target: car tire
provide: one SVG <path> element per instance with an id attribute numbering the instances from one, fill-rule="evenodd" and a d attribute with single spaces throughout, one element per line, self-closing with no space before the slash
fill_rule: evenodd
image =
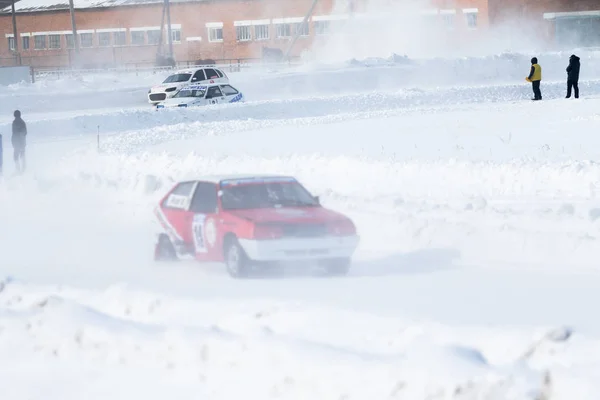
<path id="1" fill-rule="evenodd" d="M 155 252 L 154 257 L 155 261 L 175 261 L 178 259 L 177 254 L 175 248 L 168 235 L 162 233 L 159 234 L 157 242 L 155 246 Z"/>
<path id="2" fill-rule="evenodd" d="M 247 278 L 250 274 L 250 260 L 236 238 L 232 238 L 226 242 L 224 251 L 225 263 L 228 274 L 234 278 Z"/>
<path id="3" fill-rule="evenodd" d="M 327 276 L 343 276 L 348 274 L 351 264 L 351 258 L 340 258 L 338 259 L 327 260 L 323 262 L 323 266 L 325 270 Z"/>

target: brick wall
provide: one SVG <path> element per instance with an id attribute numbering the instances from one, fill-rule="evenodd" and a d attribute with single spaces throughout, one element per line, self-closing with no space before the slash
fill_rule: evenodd
<path id="1" fill-rule="evenodd" d="M 179 30 L 181 41 L 174 44 L 175 60 L 180 61 L 192 61 L 202 59 L 227 60 L 261 58 L 263 47 L 276 48 L 285 51 L 290 42 L 289 38 L 276 38 L 277 26 L 273 23 L 268 25 L 269 39 L 257 40 L 254 36 L 254 25 L 247 29 L 253 34 L 250 41 L 237 41 L 234 21 L 252 21 L 257 24 L 259 20 L 270 19 L 295 18 L 294 22 L 303 17 L 311 6 L 313 0 L 215 0 L 195 3 L 171 3 L 171 24 Z M 86 66 L 133 64 L 153 64 L 159 46 L 147 43 L 149 32 L 144 32 L 146 44 L 132 44 L 132 30 L 143 27 L 160 27 L 163 5 L 145 5 L 132 7 L 76 10 L 76 22 L 78 31 L 94 30 L 92 48 L 81 47 L 79 65 Z M 48 49 L 48 42 L 45 49 L 34 49 L 34 37 L 29 37 L 29 49 L 23 49 L 23 40 L 19 38 L 19 48 L 23 64 L 52 67 L 67 66 L 76 59 L 73 49 L 67 49 L 67 35 L 71 28 L 69 10 L 56 11 L 17 13 L 17 24 L 19 35 L 23 33 L 46 32 L 60 35 L 60 49 Z M 480 28 L 488 24 L 487 0 L 431 0 L 431 7 L 457 10 L 457 26 L 466 26 L 461 9 L 468 8 L 478 8 L 477 23 Z M 320 0 L 312 15 L 326 15 L 350 8 L 359 13 L 366 0 L 333 0 Z M 9 39 L 5 37 L 12 34 L 12 23 L 10 14 L 0 15 L 0 65 L 12 65 L 14 58 L 9 50 Z M 104 47 L 100 46 L 99 30 L 122 29 L 126 43 Z M 315 38 L 315 23 L 311 21 L 309 27 L 309 35 L 299 37 L 291 55 L 296 56 L 309 47 Z M 222 41 L 209 41 L 209 26 L 222 22 Z M 117 32 L 106 33 L 114 40 Z"/>
<path id="2" fill-rule="evenodd" d="M 543 19 L 543 13 L 550 12 L 587 11 L 594 10 L 600 10 L 600 0 L 489 0 L 489 12 L 491 24 L 498 24 L 503 22 L 508 19 L 525 19 L 529 21 L 539 21 Z"/>

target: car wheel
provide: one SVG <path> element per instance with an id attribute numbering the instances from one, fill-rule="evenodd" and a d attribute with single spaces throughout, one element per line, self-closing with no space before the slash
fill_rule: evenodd
<path id="1" fill-rule="evenodd" d="M 234 238 L 229 240 L 225 249 L 225 262 L 228 274 L 235 278 L 241 278 L 248 277 L 250 268 L 250 261 L 242 248 L 236 239 Z"/>
<path id="2" fill-rule="evenodd" d="M 158 240 L 155 246 L 155 253 L 154 257 L 155 261 L 174 261 L 178 259 L 177 254 L 175 248 L 167 234 L 162 233 L 158 235 Z"/>
<path id="3" fill-rule="evenodd" d="M 351 258 L 341 258 L 337 259 L 327 260 L 323 262 L 323 266 L 328 276 L 342 276 L 348 274 L 351 264 Z"/>

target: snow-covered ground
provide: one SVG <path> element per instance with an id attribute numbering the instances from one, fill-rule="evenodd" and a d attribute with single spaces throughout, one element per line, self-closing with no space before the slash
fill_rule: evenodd
<path id="1" fill-rule="evenodd" d="M 529 102 L 531 88 L 521 79 L 500 81 L 497 77 L 458 86 L 443 82 L 420 84 L 401 77 L 407 67 L 341 67 L 278 72 L 259 78 L 250 70 L 231 77 L 249 97 L 249 103 L 190 110 L 155 111 L 145 103 L 144 81 L 122 88 L 122 78 L 101 82 L 102 89 L 60 94 L 63 81 L 2 89 L 0 132 L 4 137 L 5 178 L 0 185 L 0 383 L 6 399 L 151 399 L 200 397 L 210 399 L 435 399 L 594 400 L 599 389 L 600 325 L 593 316 L 593 305 L 600 300 L 600 165 L 600 83 L 594 75 L 581 81 L 582 99 L 564 99 L 565 85 L 559 78 L 543 83 L 544 102 Z M 327 205 L 354 218 L 362 238 L 350 276 L 324 279 L 295 276 L 243 281 L 231 280 L 220 265 L 181 263 L 156 265 L 152 260 L 155 223 L 151 210 L 174 180 L 219 172 L 270 172 L 294 174 Z M 29 171 L 22 177 L 13 177 L 9 132 L 12 109 L 20 107 L 29 127 Z M 358 80 L 367 70 L 380 78 L 375 81 Z M 84 94 L 95 99 L 84 104 Z"/>

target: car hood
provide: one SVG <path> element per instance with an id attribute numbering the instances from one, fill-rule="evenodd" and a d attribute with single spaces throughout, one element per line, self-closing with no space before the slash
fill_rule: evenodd
<path id="1" fill-rule="evenodd" d="M 229 210 L 224 211 L 238 217 L 256 222 L 269 223 L 275 222 L 298 223 L 306 223 L 329 222 L 348 218 L 343 215 L 334 211 L 321 207 L 288 207 L 284 208 L 263 208 L 259 209 Z"/>
<path id="2" fill-rule="evenodd" d="M 167 89 L 171 88 L 175 88 L 177 89 L 181 87 L 186 84 L 188 83 L 186 82 L 181 82 L 179 83 L 174 83 L 164 84 L 153 86 L 151 88 L 151 92 L 163 92 Z"/>

